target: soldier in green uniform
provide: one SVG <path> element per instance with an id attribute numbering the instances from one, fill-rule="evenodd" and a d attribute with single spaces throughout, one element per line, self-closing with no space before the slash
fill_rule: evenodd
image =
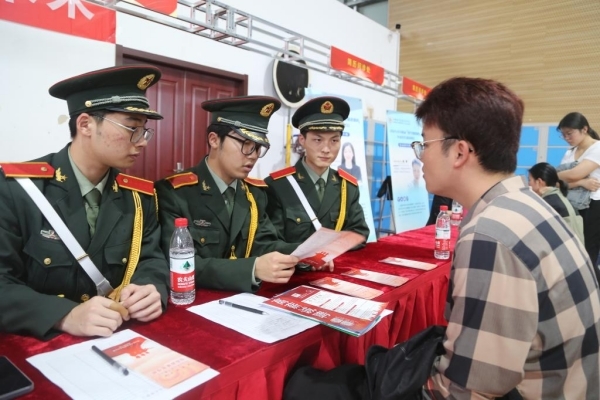
<path id="1" fill-rule="evenodd" d="M 267 197 L 262 187 L 266 186 L 262 180 L 246 178 L 259 158 L 264 156 L 270 146 L 267 136 L 267 128 L 270 117 L 280 106 L 280 102 L 275 98 L 260 96 L 249 96 L 206 101 L 201 106 L 211 113 L 211 123 L 207 130 L 207 140 L 210 148 L 208 156 L 193 168 L 169 177 L 156 183 L 159 206 L 159 218 L 162 228 L 162 245 L 164 252 L 168 254 L 175 218 L 184 217 L 188 219 L 189 227 L 195 246 L 195 278 L 196 286 L 200 287 L 249 292 L 257 290 L 261 281 L 287 283 L 299 258 L 289 255 L 297 246 L 280 241 L 266 213 Z"/>
<path id="2" fill-rule="evenodd" d="M 330 168 L 339 153 L 344 122 L 350 111 L 348 103 L 338 97 L 320 97 L 308 101 L 295 112 L 292 118 L 292 125 L 300 130 L 299 142 L 306 154 L 295 165 L 272 173 L 264 180 L 268 186 L 268 212 L 273 224 L 286 242 L 303 242 L 316 230 L 299 196 L 304 195 L 313 212 L 323 227 L 338 230 L 354 231 L 368 238 L 369 232 L 359 200 L 359 190 L 357 184 L 357 179 L 341 168 L 336 171 Z M 302 193 L 297 193 L 287 176 L 292 177 Z"/>
<path id="3" fill-rule="evenodd" d="M 144 91 L 160 79 L 160 70 L 149 66 L 125 66 L 95 71 L 59 82 L 50 88 L 50 95 L 66 100 L 69 108 L 72 142 L 57 153 L 50 154 L 28 163 L 1 163 L 0 168 L 0 303 L 0 331 L 30 335 L 46 340 L 62 331 L 78 336 L 110 336 L 127 318 L 149 321 L 160 316 L 167 300 L 168 265 L 159 247 L 160 230 L 156 216 L 156 206 L 152 182 L 121 174 L 118 169 L 131 167 L 152 136 L 153 131 L 144 127 L 147 119 L 162 119 L 157 112 L 150 110 Z"/>

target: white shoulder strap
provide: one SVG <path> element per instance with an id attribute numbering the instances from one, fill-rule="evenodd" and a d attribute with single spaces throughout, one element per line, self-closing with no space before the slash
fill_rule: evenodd
<path id="1" fill-rule="evenodd" d="M 14 178 L 25 190 L 43 214 L 72 254 L 96 286 L 99 295 L 106 296 L 111 293 L 113 289 L 107 279 L 101 273 L 93 263 L 89 256 L 87 255 L 68 228 L 42 193 L 29 178 Z"/>
<path id="2" fill-rule="evenodd" d="M 296 193 L 311 221 L 317 232 L 322 226 L 320 222 L 316 216 L 305 195 L 292 175 L 288 175 L 286 178 L 290 183 L 292 187 Z"/>

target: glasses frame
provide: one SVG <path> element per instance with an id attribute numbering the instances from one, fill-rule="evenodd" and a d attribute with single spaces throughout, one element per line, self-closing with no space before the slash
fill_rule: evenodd
<path id="1" fill-rule="evenodd" d="M 243 155 L 248 156 L 252 155 L 253 153 L 258 152 L 258 158 L 261 158 L 265 156 L 269 149 L 268 147 L 264 146 L 253 141 L 249 139 L 244 139 L 228 134 L 224 135 L 242 144 L 240 150 Z M 244 152 L 244 148 L 246 145 L 246 143 L 252 143 L 252 149 L 248 152 Z M 263 153 L 261 149 L 265 149 Z"/>
<path id="2" fill-rule="evenodd" d="M 460 138 L 455 136 L 450 136 L 452 137 L 447 137 L 443 138 L 433 139 L 425 141 L 416 141 L 412 142 L 410 146 L 413 150 L 417 159 L 421 160 L 423 153 L 425 149 L 425 145 L 432 142 L 444 141 L 449 140 L 460 140 Z M 472 149 L 469 149 L 470 152 L 472 152 Z"/>
<path id="3" fill-rule="evenodd" d="M 153 136 L 155 132 L 153 128 L 140 127 L 134 128 L 128 127 L 120 123 L 105 117 L 97 115 L 93 115 L 94 117 L 103 119 L 110 122 L 120 127 L 125 129 L 131 133 L 130 140 L 131 143 L 138 143 L 143 137 L 146 141 L 150 141 Z M 134 136 L 137 133 L 136 139 L 134 141 Z"/>

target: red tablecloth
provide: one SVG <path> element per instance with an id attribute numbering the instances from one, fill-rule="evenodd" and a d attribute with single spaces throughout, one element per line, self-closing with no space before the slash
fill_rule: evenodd
<path id="1" fill-rule="evenodd" d="M 128 322 L 123 325 L 172 349 L 204 363 L 220 372 L 219 376 L 182 396 L 183 399 L 280 399 L 286 376 L 297 363 L 328 369 L 343 363 L 363 363 L 368 348 L 375 343 L 390 347 L 432 324 L 446 324 L 443 316 L 450 263 L 433 259 L 434 228 L 430 227 L 387 237 L 358 251 L 346 253 L 335 260 L 335 272 L 296 273 L 287 285 L 264 284 L 258 294 L 267 297 L 271 297 L 288 289 L 323 276 L 337 276 L 348 267 L 367 269 L 406 277 L 410 280 L 398 288 L 378 284 L 346 276 L 342 279 L 379 289 L 386 292 L 376 300 L 389 302 L 388 308 L 395 312 L 386 317 L 372 330 L 359 338 L 353 337 L 330 328 L 319 326 L 277 343 L 267 344 L 252 339 L 188 312 L 182 307 L 170 306 L 167 312 L 154 322 L 147 324 Z M 35 389 L 26 399 L 66 398 L 65 393 L 46 379 L 41 373 L 26 361 L 27 357 L 83 341 L 84 339 L 61 335 L 47 342 L 15 335 L 0 334 L 0 355 L 6 355 L 34 381 Z M 426 272 L 377 262 L 385 257 L 399 257 L 428 262 L 438 262 L 439 268 Z M 197 292 L 195 305 L 231 295 L 229 292 L 202 290 Z"/>

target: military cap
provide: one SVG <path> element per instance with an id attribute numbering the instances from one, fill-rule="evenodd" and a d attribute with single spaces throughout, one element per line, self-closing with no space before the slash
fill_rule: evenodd
<path id="1" fill-rule="evenodd" d="M 67 101 L 70 116 L 102 110 L 106 110 L 118 112 L 133 113 L 146 115 L 150 119 L 164 119 L 159 113 L 150 109 L 149 101 L 145 95 L 146 90 L 160 80 L 161 72 L 158 68 L 147 65 L 127 65 L 97 70 L 66 79 L 53 85 L 49 90 L 50 95 Z"/>
<path id="2" fill-rule="evenodd" d="M 217 123 L 230 126 L 233 130 L 241 136 L 262 145 L 266 147 L 271 147 L 267 137 L 269 120 L 273 113 L 279 109 L 281 105 L 280 101 L 275 98 L 267 96 L 242 96 L 238 97 L 224 98 L 205 101 L 201 105 L 204 110 L 211 112 L 211 123 Z"/>
<path id="3" fill-rule="evenodd" d="M 340 98 L 328 96 L 314 98 L 308 101 L 296 110 L 292 118 L 292 125 L 301 131 L 343 131 L 344 127 L 344 122 L 348 117 L 350 112 L 350 108 L 347 102 Z"/>

